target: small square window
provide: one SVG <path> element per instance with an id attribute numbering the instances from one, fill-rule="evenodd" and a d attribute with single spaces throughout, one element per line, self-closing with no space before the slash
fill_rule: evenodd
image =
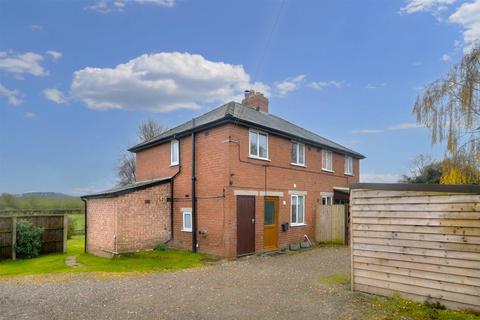
<path id="1" fill-rule="evenodd" d="M 293 226 L 297 225 L 301 225 L 305 224 L 305 196 L 303 195 L 292 195 L 291 198 L 291 222 Z"/>
<path id="2" fill-rule="evenodd" d="M 292 164 L 301 165 L 305 165 L 305 145 L 301 143 L 292 142 L 291 158 L 291 162 Z"/>
<path id="3" fill-rule="evenodd" d="M 322 205 L 332 205 L 332 197 L 330 196 L 322 196 Z"/>
<path id="4" fill-rule="evenodd" d="M 184 211 L 183 214 L 183 220 L 182 231 L 188 232 L 192 232 L 192 212 L 190 211 Z"/>
<path id="5" fill-rule="evenodd" d="M 254 130 L 250 130 L 249 133 L 249 156 L 252 157 L 261 159 L 268 160 L 268 135 L 265 133 Z"/>

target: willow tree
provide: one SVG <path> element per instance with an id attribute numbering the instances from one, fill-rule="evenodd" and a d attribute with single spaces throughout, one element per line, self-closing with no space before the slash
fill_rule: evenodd
<path id="1" fill-rule="evenodd" d="M 446 76 L 426 86 L 422 95 L 417 98 L 413 110 L 417 117 L 417 122 L 431 130 L 432 144 L 439 143 L 446 143 L 446 158 L 451 165 L 445 172 L 449 175 L 448 171 L 453 170 L 460 171 L 464 168 L 473 168 L 478 171 L 480 160 L 480 46 L 476 46 L 469 53 L 465 54 L 461 61 L 453 66 Z M 456 181 L 450 173 L 450 179 L 443 179 L 451 183 L 460 183 L 466 180 Z M 476 177 L 470 177 L 469 181 L 479 182 L 480 178 L 477 174 Z"/>

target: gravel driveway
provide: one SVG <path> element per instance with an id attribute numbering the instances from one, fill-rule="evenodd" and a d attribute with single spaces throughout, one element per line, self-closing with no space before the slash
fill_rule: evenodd
<path id="1" fill-rule="evenodd" d="M 4 280 L 0 280 L 0 319 L 270 319 L 358 319 L 362 317 L 362 313 L 369 305 L 368 298 L 361 294 L 349 292 L 347 284 L 327 284 L 319 281 L 319 276 L 333 274 L 349 274 L 349 249 L 344 247 L 323 247 L 292 254 L 287 254 L 270 257 L 249 257 L 227 262 L 221 262 L 212 266 L 167 273 L 152 273 L 141 275 L 100 276 L 95 274 L 40 276 Z"/>

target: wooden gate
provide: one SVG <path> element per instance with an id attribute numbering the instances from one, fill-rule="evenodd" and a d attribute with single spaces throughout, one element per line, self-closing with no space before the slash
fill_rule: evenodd
<path id="1" fill-rule="evenodd" d="M 316 210 L 315 241 L 323 243 L 347 244 L 346 236 L 348 228 L 348 206 L 344 205 L 322 205 L 318 204 Z"/>

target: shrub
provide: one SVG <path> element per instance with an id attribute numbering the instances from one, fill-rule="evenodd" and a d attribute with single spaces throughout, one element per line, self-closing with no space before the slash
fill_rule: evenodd
<path id="1" fill-rule="evenodd" d="M 15 250 L 18 258 L 33 258 L 38 256 L 42 245 L 42 238 L 44 230 L 41 228 L 34 225 L 30 222 L 26 220 L 20 219 L 16 225 L 16 239 Z"/>
<path id="2" fill-rule="evenodd" d="M 77 234 L 76 233 L 76 230 L 75 221 L 72 217 L 68 216 L 68 224 L 67 235 L 67 239 L 71 239 L 73 235 Z"/>
<path id="3" fill-rule="evenodd" d="M 165 251 L 166 249 L 166 247 L 164 243 L 159 242 L 155 247 L 154 250 L 157 251 Z"/>

